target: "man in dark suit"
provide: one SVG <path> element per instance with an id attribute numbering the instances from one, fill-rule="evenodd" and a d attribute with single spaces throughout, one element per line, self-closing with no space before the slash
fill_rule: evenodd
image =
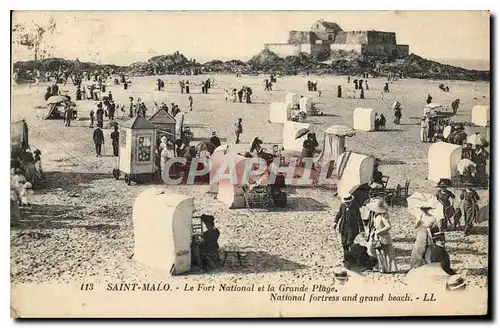
<path id="1" fill-rule="evenodd" d="M 215 149 L 220 146 L 221 146 L 221 144 L 220 140 L 216 134 L 215 130 L 213 133 L 212 131 L 212 137 L 210 138 L 210 142 L 214 145 L 214 149 Z"/>
<path id="2" fill-rule="evenodd" d="M 96 153 L 96 157 L 100 156 L 101 155 L 102 145 L 104 142 L 104 137 L 103 132 L 98 126 L 94 131 L 93 136 L 93 140 L 95 145 Z"/>

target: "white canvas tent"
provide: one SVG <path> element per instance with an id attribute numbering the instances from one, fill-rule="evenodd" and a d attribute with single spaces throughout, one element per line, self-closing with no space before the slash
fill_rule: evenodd
<path id="1" fill-rule="evenodd" d="M 296 93 L 288 93 L 285 98 L 285 103 L 290 105 L 292 107 L 295 105 L 299 105 L 300 103 L 301 95 L 300 95 Z"/>
<path id="2" fill-rule="evenodd" d="M 244 157 L 235 153 L 227 153 L 222 157 L 218 157 L 216 164 L 212 166 L 210 174 L 211 178 L 218 174 L 218 184 L 217 199 L 219 200 L 230 208 L 244 208 L 246 204 L 242 188 L 245 169 L 245 166 L 247 162 L 247 158 Z M 224 176 L 230 173 L 233 174 L 234 179 Z"/>
<path id="3" fill-rule="evenodd" d="M 144 191 L 137 196 L 133 206 L 134 246 L 134 259 L 157 270 L 169 271 L 173 268 L 172 274 L 181 274 L 189 271 L 191 264 L 191 250 L 192 218 L 194 207 L 194 198 L 172 193 L 165 188 L 151 188 Z"/>
<path id="4" fill-rule="evenodd" d="M 299 123 L 291 121 L 287 121 L 284 125 L 283 130 L 283 148 L 287 151 L 296 151 L 301 152 L 303 143 L 306 137 L 306 135 L 298 139 L 295 139 L 295 136 L 298 131 L 304 128 L 310 130 L 308 131 L 314 132 L 312 123 Z"/>
<path id="5" fill-rule="evenodd" d="M 337 169 L 338 183 L 337 190 L 339 197 L 344 198 L 350 195 L 361 185 L 370 183 L 374 168 L 375 158 L 373 157 L 361 154 L 349 152 L 345 152 L 339 156 L 338 160 Z"/>
<path id="6" fill-rule="evenodd" d="M 308 114 L 310 114 L 312 110 L 312 99 L 307 97 L 302 97 L 304 98 L 300 98 L 299 104 L 300 108 L 300 111 L 303 111 L 307 113 Z"/>
<path id="7" fill-rule="evenodd" d="M 366 131 L 373 131 L 375 128 L 375 112 L 373 109 L 369 108 L 356 108 L 353 113 L 353 128 L 357 130 Z"/>
<path id="8" fill-rule="evenodd" d="M 490 116 L 490 107 L 488 106 L 483 106 L 477 105 L 472 108 L 471 117 L 471 122 L 475 124 L 475 125 L 482 126 L 484 127 L 489 126 Z"/>
<path id="9" fill-rule="evenodd" d="M 462 150 L 461 146 L 443 142 L 438 142 L 431 145 L 428 152 L 428 180 L 438 183 L 440 179 L 445 178 L 451 179 L 457 171 L 457 166 L 461 159 Z"/>
<path id="10" fill-rule="evenodd" d="M 291 105 L 286 103 L 271 103 L 270 106 L 270 111 L 269 113 L 270 117 L 269 121 L 272 123 L 283 123 L 287 122 L 290 114 L 291 109 Z"/>
<path id="11" fill-rule="evenodd" d="M 351 136 L 355 134 L 355 132 L 353 129 L 343 126 L 338 125 L 334 125 L 325 130 L 324 136 L 324 140 L 322 152 L 317 160 L 318 164 L 323 167 L 329 164 L 329 168 L 327 173 L 327 177 L 331 175 L 332 170 L 340 155 L 344 152 L 345 142 L 345 135 Z"/>

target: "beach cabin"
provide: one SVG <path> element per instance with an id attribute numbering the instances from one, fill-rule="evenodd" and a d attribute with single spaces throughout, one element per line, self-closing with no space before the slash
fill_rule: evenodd
<path id="1" fill-rule="evenodd" d="M 299 102 L 300 110 L 306 112 L 308 115 L 311 114 L 312 110 L 312 99 L 307 97 L 302 97 Z"/>
<path id="2" fill-rule="evenodd" d="M 157 137 L 159 140 L 162 136 L 166 136 L 173 141 L 175 141 L 176 124 L 176 120 L 164 109 L 160 109 L 147 120 L 156 127 L 157 131 Z"/>
<path id="3" fill-rule="evenodd" d="M 375 110 L 370 108 L 356 108 L 353 113 L 353 127 L 355 130 L 366 131 L 375 131 Z"/>
<path id="4" fill-rule="evenodd" d="M 118 168 L 113 170 L 113 175 L 117 180 L 123 172 L 125 181 L 128 185 L 132 181 L 138 182 L 144 180 L 152 180 L 156 171 L 155 158 L 156 134 L 156 127 L 148 121 L 138 116 L 120 124 L 119 156 L 118 157 Z"/>
<path id="5" fill-rule="evenodd" d="M 173 275 L 188 273 L 191 267 L 191 251 L 192 219 L 194 208 L 194 198 L 172 193 L 165 188 L 151 188 L 142 192 L 136 197 L 133 208 L 134 253 L 133 259 L 153 269 L 169 272 Z"/>
<path id="6" fill-rule="evenodd" d="M 285 98 L 285 103 L 290 105 L 292 107 L 295 105 L 300 105 L 300 101 L 301 97 L 302 96 L 297 93 L 288 93 Z"/>
<path id="7" fill-rule="evenodd" d="M 269 121 L 272 123 L 283 123 L 287 122 L 290 114 L 291 108 L 292 108 L 290 104 L 284 103 L 271 103 L 270 106 L 269 114 L 270 116 Z"/>
<path id="8" fill-rule="evenodd" d="M 323 148 L 317 160 L 318 164 L 323 167 L 328 167 L 328 169 L 326 177 L 330 177 L 334 167 L 340 155 L 344 152 L 345 144 L 345 137 L 355 135 L 355 131 L 351 128 L 343 126 L 337 125 L 333 125 L 324 131 L 324 139 Z"/>
<path id="9" fill-rule="evenodd" d="M 490 106 L 483 106 L 477 105 L 472 108 L 471 117 L 471 122 L 478 126 L 486 127 L 489 126 L 490 116 Z"/>
<path id="10" fill-rule="evenodd" d="M 375 158 L 371 156 L 350 152 L 345 152 L 339 156 L 336 172 L 337 173 L 338 181 L 337 191 L 339 197 L 344 198 L 354 193 L 359 186 L 370 183 L 375 162 Z"/>
<path id="11" fill-rule="evenodd" d="M 303 143 L 306 139 L 308 135 L 305 135 L 300 138 L 296 139 L 295 137 L 298 131 L 302 129 L 307 129 L 311 132 L 313 132 L 313 124 L 309 123 L 300 123 L 288 121 L 284 124 L 283 131 L 283 147 L 285 151 L 294 151 L 301 152 Z"/>
<path id="12" fill-rule="evenodd" d="M 455 175 L 457 171 L 457 166 L 461 159 L 462 152 L 462 148 L 460 145 L 456 145 L 444 142 L 438 142 L 431 145 L 428 152 L 428 180 L 433 182 L 438 183 L 440 179 L 445 178 L 452 179 Z"/>

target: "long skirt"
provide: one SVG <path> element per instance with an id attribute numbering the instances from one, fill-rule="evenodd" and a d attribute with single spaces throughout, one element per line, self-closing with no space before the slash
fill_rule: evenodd
<path id="1" fill-rule="evenodd" d="M 477 204 L 464 204 L 463 209 L 464 207 L 464 211 L 465 229 L 466 231 L 470 230 L 471 227 L 472 229 L 473 223 L 478 221 L 479 208 L 478 208 Z"/>
<path id="2" fill-rule="evenodd" d="M 395 252 L 394 247 L 391 243 L 390 245 L 383 245 L 382 248 L 375 250 L 376 256 L 378 261 L 380 272 L 387 273 L 394 273 L 398 271 L 395 259 Z"/>
<path id="3" fill-rule="evenodd" d="M 432 244 L 432 240 L 430 240 L 430 237 L 427 231 L 427 228 L 423 227 L 419 227 L 417 231 L 416 239 L 413 247 L 410 260 L 411 268 L 417 268 L 426 264 L 425 259 L 425 254 L 428 247 Z"/>

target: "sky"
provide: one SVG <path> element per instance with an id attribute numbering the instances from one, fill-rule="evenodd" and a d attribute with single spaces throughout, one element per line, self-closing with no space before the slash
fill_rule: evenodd
<path id="1" fill-rule="evenodd" d="M 356 11 L 226 11 L 210 12 L 122 11 L 75 11 L 43 12 L 15 11 L 12 17 L 12 24 L 22 23 L 28 28 L 34 27 L 34 23 L 47 24 L 51 16 L 55 18 L 57 25 L 56 33 L 44 36 L 43 45 L 48 48 L 50 56 L 100 63 L 127 65 L 137 61 L 145 61 L 155 55 L 168 54 L 178 51 L 202 63 L 214 59 L 225 60 L 235 59 L 246 60 L 263 49 L 264 43 L 286 43 L 289 30 L 309 30 L 312 24 L 319 18 L 338 23 L 344 31 L 376 30 L 395 32 L 398 44 L 408 44 L 411 52 L 426 58 L 441 59 L 490 60 L 490 17 L 487 11 Z M 33 53 L 22 47 L 13 45 L 13 61 L 33 59 Z"/>

